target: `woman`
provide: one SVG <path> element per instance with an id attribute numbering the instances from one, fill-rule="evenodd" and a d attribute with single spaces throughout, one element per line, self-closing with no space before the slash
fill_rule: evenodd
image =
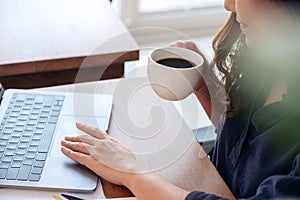
<path id="1" fill-rule="evenodd" d="M 219 83 L 224 83 L 227 99 L 226 104 L 227 108 L 225 116 L 220 120 L 221 124 L 218 128 L 219 136 L 212 153 L 212 161 L 236 198 L 241 199 L 257 199 L 300 198 L 300 140 L 299 127 L 300 111 L 297 101 L 299 96 L 298 87 L 299 83 L 297 75 L 299 70 L 297 53 L 297 40 L 299 36 L 299 24 L 298 12 L 300 8 L 298 0 L 225 0 L 225 8 L 232 12 L 231 17 L 215 39 L 213 43 L 215 54 L 213 63 L 221 73 L 223 79 Z M 90 128 L 81 124 L 77 124 L 78 128 L 88 133 L 92 137 L 67 137 L 62 142 L 62 151 L 71 158 L 86 166 L 105 179 L 116 184 L 124 185 L 131 190 L 138 199 L 222 199 L 219 197 L 199 191 L 191 192 L 183 190 L 154 174 L 133 173 L 140 167 L 135 157 L 128 149 L 97 129 Z M 209 92 L 205 83 L 200 81 L 196 94 L 208 114 L 211 115 L 211 102 L 209 96 L 217 96 L 217 92 Z M 177 46 L 192 49 L 201 53 L 192 42 L 176 42 Z M 108 162 L 115 162 L 116 157 L 119 170 L 112 169 L 102 164 L 97 160 Z M 115 156 L 104 157 L 111 154 Z"/>

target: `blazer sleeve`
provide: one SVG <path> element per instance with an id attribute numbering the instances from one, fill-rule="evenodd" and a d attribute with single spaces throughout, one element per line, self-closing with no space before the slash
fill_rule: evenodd
<path id="1" fill-rule="evenodd" d="M 273 199 L 300 199 L 300 153 L 295 158 L 293 162 L 293 166 L 291 172 L 287 175 L 274 175 L 267 178 L 258 186 L 255 196 L 238 198 L 238 199 L 243 200 L 250 200 Z M 198 191 L 194 191 L 187 195 L 186 200 L 223 200 L 227 199 L 212 194 L 208 194 L 203 192 Z"/>

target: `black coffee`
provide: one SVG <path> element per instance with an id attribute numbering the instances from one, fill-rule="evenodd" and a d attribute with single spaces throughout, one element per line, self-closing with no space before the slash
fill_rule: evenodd
<path id="1" fill-rule="evenodd" d="M 186 60 L 178 58 L 165 58 L 167 59 L 162 59 L 157 61 L 157 63 L 170 67 L 177 68 L 190 68 L 195 66 L 196 65 Z"/>

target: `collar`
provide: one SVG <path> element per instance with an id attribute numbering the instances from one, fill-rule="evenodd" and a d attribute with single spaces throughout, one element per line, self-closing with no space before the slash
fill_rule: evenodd
<path id="1" fill-rule="evenodd" d="M 253 125 L 256 130 L 256 135 L 257 135 L 263 132 L 269 128 L 273 126 L 282 120 L 288 113 L 290 111 L 283 98 L 283 101 L 279 102 L 276 102 L 261 108 L 256 111 L 253 115 L 251 119 L 251 121 Z"/>

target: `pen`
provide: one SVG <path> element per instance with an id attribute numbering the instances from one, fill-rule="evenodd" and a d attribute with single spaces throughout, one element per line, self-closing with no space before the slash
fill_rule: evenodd
<path id="1" fill-rule="evenodd" d="M 73 196 L 65 194 L 62 194 L 60 195 L 69 200 L 84 200 L 84 199 Z"/>

